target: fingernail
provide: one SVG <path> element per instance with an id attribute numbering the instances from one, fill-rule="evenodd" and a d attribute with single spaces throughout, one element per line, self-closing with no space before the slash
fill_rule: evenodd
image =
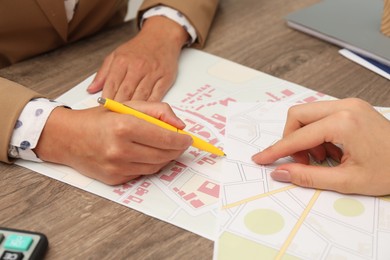
<path id="1" fill-rule="evenodd" d="M 291 176 L 289 172 L 290 171 L 284 170 L 276 170 L 270 173 L 271 177 L 275 180 L 283 182 L 291 182 Z"/>
<path id="2" fill-rule="evenodd" d="M 185 128 L 186 125 L 184 121 L 179 118 L 178 119 L 179 124 L 180 122 Z"/>

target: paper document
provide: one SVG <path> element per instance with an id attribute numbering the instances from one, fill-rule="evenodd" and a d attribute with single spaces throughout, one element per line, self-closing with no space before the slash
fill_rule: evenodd
<path id="1" fill-rule="evenodd" d="M 345 57 L 368 69 L 376 73 L 389 80 L 390 80 L 390 66 L 385 65 L 368 58 L 366 58 L 357 54 L 346 49 L 343 49 L 339 50 L 339 53 Z"/>
<path id="2" fill-rule="evenodd" d="M 303 188 L 287 183 L 283 183 L 272 180 L 270 173 L 277 165 L 293 161 L 290 157 L 281 159 L 271 165 L 264 166 L 258 165 L 251 161 L 251 156 L 273 144 L 281 138 L 288 109 L 293 104 L 285 102 L 273 103 L 238 103 L 229 105 L 225 141 L 225 150 L 227 157 L 223 163 L 221 179 L 221 209 L 218 216 L 219 225 L 218 238 L 215 244 L 214 259 L 222 260 L 235 259 L 352 259 L 388 259 L 390 252 L 388 244 L 390 240 L 390 197 L 375 197 L 340 194 L 335 192 Z M 390 109 L 377 109 L 390 119 Z M 323 163 L 322 167 L 332 167 L 335 162 L 328 160 Z"/>
<path id="3" fill-rule="evenodd" d="M 220 186 L 221 168 L 223 158 L 203 152 L 191 146 L 178 160 L 171 163 L 156 175 L 143 177 L 116 187 L 106 185 L 85 176 L 68 167 L 49 163 L 37 163 L 18 160 L 18 164 L 45 175 L 105 198 L 190 231 L 212 240 L 216 238 Z M 163 100 L 170 104 L 176 113 L 187 125 L 186 130 L 210 142 L 218 147 L 224 148 L 224 139 L 227 107 L 232 103 L 241 102 L 269 102 L 286 101 L 294 103 L 309 102 L 332 98 L 325 95 L 229 61 L 194 49 L 187 49 L 182 52 L 179 64 L 179 75 L 175 84 Z M 92 78 L 91 77 L 57 99 L 75 109 L 80 109 L 97 105 L 96 99 L 100 94 L 90 95 L 85 91 Z"/>

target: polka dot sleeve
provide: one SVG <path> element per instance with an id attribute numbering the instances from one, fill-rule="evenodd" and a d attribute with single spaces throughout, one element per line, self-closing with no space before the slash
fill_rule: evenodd
<path id="1" fill-rule="evenodd" d="M 197 35 L 195 29 L 192 25 L 184 15 L 178 11 L 169 7 L 159 5 L 150 9 L 143 14 L 140 24 L 141 28 L 143 23 L 146 19 L 157 15 L 164 16 L 176 22 L 182 26 L 188 33 L 190 36 L 190 40 L 187 45 L 190 45 L 196 41 L 197 37 Z"/>
<path id="2" fill-rule="evenodd" d="M 11 139 L 9 147 L 8 155 L 13 158 L 19 158 L 38 162 L 42 162 L 36 155 L 32 150 L 36 147 L 40 136 L 46 122 L 49 116 L 53 109 L 59 106 L 63 106 L 64 105 L 57 102 L 42 98 L 32 100 L 25 106 L 16 123 L 14 129 Z"/>

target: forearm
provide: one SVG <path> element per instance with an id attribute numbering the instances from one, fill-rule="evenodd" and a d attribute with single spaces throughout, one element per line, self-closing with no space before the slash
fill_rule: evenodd
<path id="1" fill-rule="evenodd" d="M 89 134 L 82 131 L 76 131 L 83 128 L 78 115 L 82 114 L 83 110 L 80 111 L 68 109 L 63 107 L 59 107 L 54 109 L 48 119 L 42 132 L 38 143 L 34 150 L 34 151 L 41 160 L 61 164 L 69 164 L 69 154 L 71 154 L 75 140 L 80 140 L 84 138 L 83 134 Z"/>

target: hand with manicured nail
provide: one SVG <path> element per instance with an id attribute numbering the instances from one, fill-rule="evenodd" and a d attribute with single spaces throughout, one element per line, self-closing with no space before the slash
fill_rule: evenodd
<path id="1" fill-rule="evenodd" d="M 342 193 L 370 195 L 390 195 L 390 121 L 374 109 L 371 105 L 364 101 L 356 98 L 348 98 L 343 100 L 315 102 L 293 106 L 289 110 L 287 119 L 282 139 L 273 145 L 253 156 L 253 161 L 259 164 L 270 164 L 283 157 L 292 156 L 296 163 L 291 163 L 278 166 L 271 174 L 272 178 L 279 181 L 290 182 L 300 186 L 337 191 Z M 341 163 L 337 166 L 331 167 L 309 165 L 310 157 L 319 162 L 323 161 L 327 156 Z"/>

